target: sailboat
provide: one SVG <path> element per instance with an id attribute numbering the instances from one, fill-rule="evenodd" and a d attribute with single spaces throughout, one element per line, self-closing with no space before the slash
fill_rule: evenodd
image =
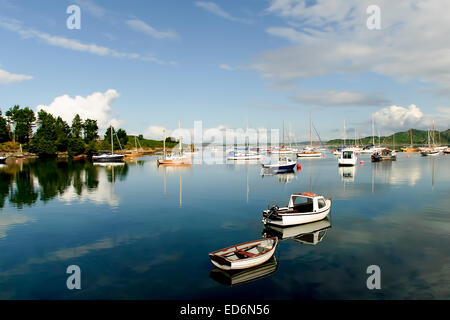
<path id="1" fill-rule="evenodd" d="M 413 142 L 412 129 L 410 129 L 410 135 L 411 143 L 409 147 L 405 147 L 400 149 L 404 152 L 417 152 L 418 150 L 418 148 L 414 148 L 413 146 Z"/>
<path id="2" fill-rule="evenodd" d="M 125 154 L 125 158 L 126 157 L 132 158 L 142 156 L 145 154 L 142 152 L 139 152 L 138 149 L 137 145 L 139 144 L 141 151 L 142 151 L 142 147 L 140 145 L 139 140 L 138 142 L 137 137 L 135 134 L 134 138 L 135 142 L 135 148 L 134 152 L 129 153 Z"/>
<path id="3" fill-rule="evenodd" d="M 434 130 L 434 120 L 433 123 L 432 134 L 429 129 L 428 132 L 428 147 L 419 149 L 422 156 L 434 156 L 439 155 L 440 151 L 435 147 Z M 431 139 L 433 139 L 433 147 L 431 144 Z"/>
<path id="4" fill-rule="evenodd" d="M 291 149 L 279 149 L 278 152 L 274 152 L 272 153 L 277 153 L 279 154 L 277 163 L 262 164 L 262 168 L 265 169 L 278 173 L 292 171 L 297 163 L 297 162 L 293 160 L 286 156 L 281 156 L 281 154 L 290 153 L 292 153 Z M 284 145 L 284 121 L 283 123 L 283 147 Z"/>
<path id="5" fill-rule="evenodd" d="M 251 151 L 247 143 L 248 142 L 246 142 L 244 147 L 234 147 L 234 149 L 228 153 L 227 158 L 227 160 L 259 160 L 261 157 L 261 155 L 254 151 Z M 248 134 L 248 122 L 247 125 L 247 131 L 246 131 Z M 247 141 L 247 136 L 246 139 Z"/>
<path id="6" fill-rule="evenodd" d="M 157 163 L 158 167 L 160 165 L 190 165 L 191 163 L 191 159 L 184 154 L 183 155 L 182 147 L 182 143 L 181 134 L 179 137 L 179 153 L 177 154 L 174 153 L 166 155 L 166 151 L 165 140 L 166 142 L 165 129 L 163 132 L 163 147 L 164 157 L 162 158 L 158 158 Z M 181 127 L 180 121 L 179 120 L 179 130 Z"/>
<path id="7" fill-rule="evenodd" d="M 124 158 L 124 155 L 118 154 L 114 154 L 114 150 L 113 135 L 114 135 L 112 126 L 112 124 L 110 128 L 111 140 L 111 154 L 107 154 L 105 153 L 98 155 L 92 157 L 93 161 L 96 162 L 122 162 Z"/>
<path id="8" fill-rule="evenodd" d="M 314 157 L 312 158 L 321 157 L 322 155 L 322 153 L 317 151 L 314 151 L 312 144 L 312 125 L 311 112 L 310 115 L 310 144 L 309 148 L 305 148 L 305 149 L 301 151 L 296 153 L 297 157 L 305 158 L 305 157 L 309 158 Z"/>

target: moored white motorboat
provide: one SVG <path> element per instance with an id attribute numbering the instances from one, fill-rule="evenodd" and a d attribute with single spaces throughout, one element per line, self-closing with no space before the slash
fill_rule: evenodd
<path id="1" fill-rule="evenodd" d="M 278 238 L 274 237 L 273 238 L 261 239 L 236 245 L 209 253 L 210 261 L 217 267 L 223 270 L 239 270 L 254 267 L 262 264 L 270 259 L 274 253 L 278 243 Z"/>
<path id="2" fill-rule="evenodd" d="M 289 203 L 287 207 L 281 207 L 275 206 L 270 209 L 263 210 L 263 216 L 262 223 L 267 224 L 282 226 L 289 226 L 309 223 L 321 220 L 328 216 L 330 211 L 332 202 L 331 199 L 325 199 L 323 196 L 312 193 L 299 193 L 291 195 Z"/>
<path id="3" fill-rule="evenodd" d="M 263 164 L 262 165 L 263 169 L 267 169 L 278 172 L 292 171 L 295 166 L 298 163 L 288 158 L 280 158 L 277 163 Z"/>
<path id="4" fill-rule="evenodd" d="M 0 156 L 0 163 L 5 163 L 7 158 L 8 157 L 2 156 Z"/>
<path id="5" fill-rule="evenodd" d="M 357 162 L 357 156 L 355 151 L 350 149 L 346 149 L 342 150 L 338 158 L 338 165 L 341 166 L 355 166 Z"/>

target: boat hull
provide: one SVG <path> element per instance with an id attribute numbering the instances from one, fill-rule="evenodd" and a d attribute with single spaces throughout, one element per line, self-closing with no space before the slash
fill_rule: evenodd
<path id="1" fill-rule="evenodd" d="M 297 157 L 302 158 L 319 158 L 323 155 L 322 154 L 321 152 L 307 152 L 303 153 L 296 153 Z"/>
<path id="2" fill-rule="evenodd" d="M 0 163 L 4 164 L 5 162 L 6 164 L 6 159 L 8 158 L 4 157 L 0 157 Z"/>
<path id="3" fill-rule="evenodd" d="M 296 164 L 297 163 L 294 163 L 286 165 L 268 164 L 270 165 L 263 164 L 262 166 L 264 169 L 268 169 L 273 171 L 282 172 L 292 171 L 294 168 Z"/>
<path id="4" fill-rule="evenodd" d="M 112 155 L 108 156 L 93 156 L 92 158 L 94 162 L 122 162 L 124 158 L 124 156 L 122 155 Z"/>
<path id="5" fill-rule="evenodd" d="M 218 268 L 224 270 L 241 270 L 250 268 L 258 266 L 268 261 L 273 255 L 276 249 L 278 242 L 278 238 L 272 238 L 273 241 L 272 248 L 266 252 L 257 256 L 248 258 L 235 260 L 231 261 L 223 257 L 224 254 L 231 253 L 236 249 L 243 248 L 251 244 L 257 245 L 258 243 L 262 243 L 269 239 L 263 239 L 246 243 L 240 244 L 227 248 L 216 251 L 209 254 L 211 262 Z"/>
<path id="6" fill-rule="evenodd" d="M 326 206 L 318 212 L 299 213 L 285 214 L 280 214 L 276 215 L 277 219 L 272 219 L 269 217 L 263 217 L 262 222 L 269 225 L 281 226 L 281 227 L 298 225 L 310 223 L 318 221 L 325 219 L 328 215 L 331 209 L 331 205 L 332 201 L 328 198 L 326 201 Z"/>

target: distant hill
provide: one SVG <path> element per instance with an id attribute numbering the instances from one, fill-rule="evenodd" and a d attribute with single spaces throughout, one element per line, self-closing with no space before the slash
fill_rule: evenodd
<path id="1" fill-rule="evenodd" d="M 392 135 L 387 136 L 375 137 L 375 144 L 379 143 L 383 145 L 393 145 L 395 141 L 395 146 L 406 145 L 410 145 L 410 130 L 402 132 L 398 132 Z M 413 141 L 413 145 L 424 145 L 428 144 L 428 135 L 426 130 L 422 130 L 412 129 Z M 439 144 L 446 145 L 450 144 L 450 128 L 445 131 L 435 131 L 435 143 L 439 145 Z M 372 144 L 372 136 L 371 136 L 356 140 L 359 145 L 368 145 Z M 327 145 L 343 145 L 344 143 L 343 139 L 334 139 L 326 142 Z M 350 138 L 345 142 L 348 144 L 353 144 L 355 140 Z"/>

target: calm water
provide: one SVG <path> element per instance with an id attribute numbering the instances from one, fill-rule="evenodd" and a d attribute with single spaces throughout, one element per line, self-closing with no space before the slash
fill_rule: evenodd
<path id="1" fill-rule="evenodd" d="M 146 157 L 119 167 L 103 167 L 90 164 L 53 161 L 11 164 L 0 168 L 0 299 L 214 299 L 218 298 L 249 299 L 301 299 L 305 298 L 376 299 L 450 299 L 450 157 L 441 156 L 434 158 L 399 154 L 398 161 L 391 163 L 370 163 L 369 156 L 361 156 L 365 163 L 353 169 L 338 169 L 337 160 L 328 153 L 326 159 L 300 160 L 302 170 L 278 176 L 261 176 L 260 164 L 195 165 L 183 168 L 157 168 L 154 157 Z M 280 231 L 265 228 L 261 222 L 261 210 L 272 204 L 285 205 L 291 193 L 306 192 L 311 190 L 334 199 L 329 219 L 319 224 Z M 241 274 L 223 274 L 216 271 L 208 258 L 209 252 L 231 245 L 260 238 L 265 234 L 283 237 L 274 259 L 260 269 Z M 66 268 L 70 265 L 79 265 L 82 273 L 82 290 L 69 291 L 66 286 Z M 374 264 L 381 267 L 381 290 L 371 291 L 366 288 L 366 267 Z"/>

